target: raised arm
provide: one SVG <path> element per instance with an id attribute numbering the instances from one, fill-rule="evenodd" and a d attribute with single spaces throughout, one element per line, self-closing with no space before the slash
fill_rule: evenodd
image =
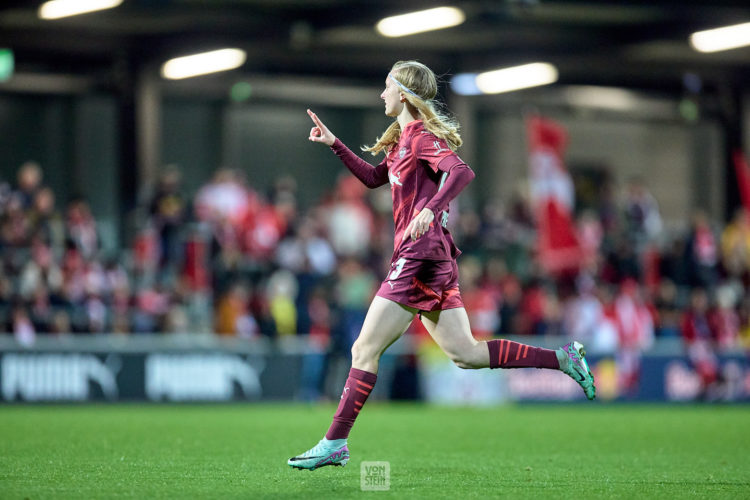
<path id="1" fill-rule="evenodd" d="M 306 110 L 315 125 L 310 132 L 309 140 L 313 142 L 318 142 L 323 143 L 329 146 L 333 145 L 336 139 L 335 135 L 330 132 L 330 131 L 315 114 L 309 109 Z"/>
<path id="2" fill-rule="evenodd" d="M 349 170 L 365 185 L 369 188 L 377 188 L 389 182 L 388 173 L 385 158 L 381 163 L 374 167 L 354 153 L 337 138 L 331 148 Z"/>
<path id="3" fill-rule="evenodd" d="M 308 114 L 316 125 L 311 129 L 309 140 L 315 142 L 320 142 L 329 145 L 333 151 L 341 160 L 344 164 L 361 182 L 369 188 L 376 188 L 381 186 L 388 182 L 388 173 L 385 159 L 375 167 L 363 160 L 343 144 L 340 140 L 336 138 L 317 116 L 317 115 L 308 109 Z"/>

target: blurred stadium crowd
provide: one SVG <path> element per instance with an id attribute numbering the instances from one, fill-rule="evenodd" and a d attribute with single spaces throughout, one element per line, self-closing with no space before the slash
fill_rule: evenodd
<path id="1" fill-rule="evenodd" d="M 103 252 L 96 220 L 85 199 L 75 198 L 60 207 L 38 164 L 30 162 L 20 166 L 15 184 L 0 184 L 0 319 L 21 343 L 32 344 L 36 336 L 74 333 L 149 334 L 175 332 L 210 333 L 243 337 L 309 335 L 316 345 L 349 348 L 357 334 L 372 296 L 387 269 L 393 246 L 391 202 L 388 190 L 369 191 L 347 174 L 313 207 L 299 209 L 295 179 L 281 177 L 267 193 L 258 192 L 237 170 L 222 169 L 190 199 L 183 194 L 179 169 L 165 169 L 153 191 L 142 196 L 130 245 L 113 255 Z M 697 366 L 710 372 L 716 349 L 737 349 L 750 340 L 750 217 L 741 209 L 729 223 L 721 226 L 698 210 L 680 231 L 666 231 L 657 204 L 642 181 L 631 178 L 621 190 L 616 179 L 601 185 L 596 204 L 577 214 L 579 237 L 587 256 L 579 272 L 553 278 L 540 273 L 533 259 L 534 221 L 522 189 L 513 200 L 489 200 L 479 209 L 454 208 L 451 228 L 464 255 L 459 259 L 462 293 L 476 338 L 511 335 L 575 337 L 587 344 L 592 352 L 617 353 L 625 366 L 658 337 L 682 338 Z M 425 334 L 415 322 L 413 334 Z"/>

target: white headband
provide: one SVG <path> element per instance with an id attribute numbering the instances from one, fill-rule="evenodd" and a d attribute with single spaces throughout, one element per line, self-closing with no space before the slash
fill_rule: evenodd
<path id="1" fill-rule="evenodd" d="M 423 98 L 416 94 L 416 93 L 409 89 L 395 78 L 390 72 L 388 76 L 400 89 L 420 99 L 424 99 Z"/>

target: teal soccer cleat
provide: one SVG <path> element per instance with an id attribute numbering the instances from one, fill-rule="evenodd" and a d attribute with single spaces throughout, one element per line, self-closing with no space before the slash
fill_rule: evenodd
<path id="1" fill-rule="evenodd" d="M 328 440 L 323 438 L 316 446 L 304 453 L 288 460 L 288 465 L 294 468 L 311 470 L 328 465 L 341 466 L 345 466 L 349 459 L 349 451 L 345 439 L 333 440 Z"/>
<path id="2" fill-rule="evenodd" d="M 567 344 L 560 348 L 556 352 L 561 370 L 572 378 L 582 387 L 587 398 L 592 401 L 595 397 L 595 391 L 594 378 L 585 359 L 585 351 L 583 345 L 576 341 Z"/>

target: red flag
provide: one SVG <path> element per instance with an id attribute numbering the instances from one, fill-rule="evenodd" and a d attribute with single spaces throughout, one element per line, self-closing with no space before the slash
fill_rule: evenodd
<path id="1" fill-rule="evenodd" d="M 531 203 L 536 218 L 538 231 L 537 244 L 537 256 L 543 270 L 550 273 L 561 273 L 579 270 L 583 258 L 583 253 L 577 237 L 573 219 L 574 197 L 574 189 L 572 180 L 563 162 L 563 154 L 567 141 L 567 134 L 559 124 L 541 117 L 533 117 L 527 120 L 530 154 L 529 163 L 530 169 Z"/>
<path id="2" fill-rule="evenodd" d="M 733 155 L 738 188 L 740 193 L 742 203 L 746 210 L 750 211 L 750 168 L 744 155 L 740 150 L 736 150 Z"/>

